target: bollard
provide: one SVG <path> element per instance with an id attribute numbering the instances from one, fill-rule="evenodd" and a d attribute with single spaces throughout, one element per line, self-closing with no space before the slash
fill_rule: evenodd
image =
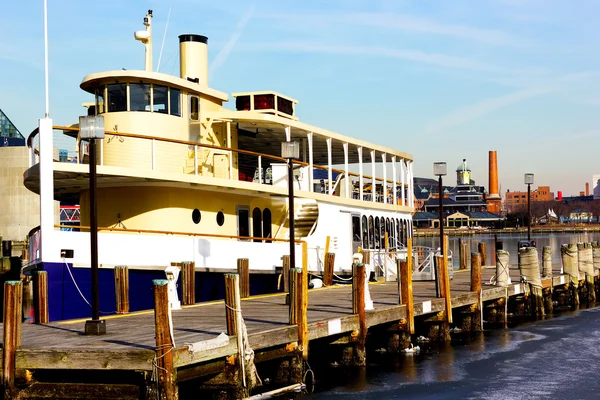
<path id="1" fill-rule="evenodd" d="M 357 359 L 357 365 L 366 365 L 365 351 L 367 330 L 365 307 L 365 291 L 366 273 L 365 264 L 361 263 L 353 263 L 353 279 L 352 284 L 353 288 L 352 295 L 353 313 L 358 314 L 359 320 L 359 335 L 356 349 Z"/>
<path id="2" fill-rule="evenodd" d="M 290 275 L 290 256 L 285 254 L 282 258 L 282 272 L 284 284 L 284 291 L 285 293 L 289 293 L 290 289 L 289 283 Z"/>
<path id="3" fill-rule="evenodd" d="M 572 295 L 574 305 L 580 304 L 579 299 L 578 287 L 579 283 L 578 254 L 577 248 L 576 244 L 570 243 L 572 244 L 565 244 L 561 245 L 561 257 L 563 268 L 564 273 L 570 276 L 570 288 Z"/>
<path id="4" fill-rule="evenodd" d="M 182 300 L 182 305 L 191 305 L 195 304 L 195 262 L 182 262 L 181 264 Z"/>
<path id="5" fill-rule="evenodd" d="M 20 335 L 21 330 L 19 326 L 22 323 L 20 318 L 22 306 L 22 285 L 20 281 L 8 281 L 4 283 L 4 313 L 3 336 L 3 361 L 2 365 L 3 369 L 2 378 L 4 389 L 4 398 L 16 398 L 15 377 L 16 362 L 15 357 L 17 347 L 19 347 L 21 342 Z"/>
<path id="6" fill-rule="evenodd" d="M 545 277 L 552 277 L 552 251 L 550 246 L 545 246 L 543 247 L 542 258 L 542 276 Z"/>
<path id="7" fill-rule="evenodd" d="M 471 253 L 471 286 L 470 290 L 473 292 L 481 292 L 481 268 L 480 253 Z"/>
<path id="8" fill-rule="evenodd" d="M 296 325 L 298 320 L 299 294 L 301 288 L 302 272 L 300 268 L 294 268 L 290 270 L 289 287 L 289 325 Z"/>
<path id="9" fill-rule="evenodd" d="M 237 319 L 236 312 L 236 292 L 240 291 L 239 274 L 224 274 L 225 284 L 225 298 L 226 316 L 227 336 L 236 336 L 238 333 Z"/>

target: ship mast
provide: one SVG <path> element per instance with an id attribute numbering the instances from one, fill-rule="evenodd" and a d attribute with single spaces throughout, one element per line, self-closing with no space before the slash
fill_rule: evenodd
<path id="1" fill-rule="evenodd" d="M 147 29 L 134 32 L 135 39 L 141 41 L 145 46 L 145 71 L 152 72 L 152 27 L 151 23 L 153 10 L 148 10 L 148 12 L 144 18 L 144 24 Z"/>

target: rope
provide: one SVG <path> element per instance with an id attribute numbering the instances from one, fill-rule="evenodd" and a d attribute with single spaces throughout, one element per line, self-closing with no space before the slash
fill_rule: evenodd
<path id="1" fill-rule="evenodd" d="M 92 307 L 90 302 L 86 299 L 75 280 L 75 279 L 68 264 L 64 260 L 63 262 L 67 268 L 67 269 L 72 280 L 79 294 L 88 306 Z M 111 312 L 107 312 L 99 310 L 100 313 L 105 314 L 107 315 L 116 313 L 116 311 Z"/>
<path id="2" fill-rule="evenodd" d="M 595 274 L 593 266 L 593 258 L 592 247 L 590 243 L 577 243 L 578 253 L 578 267 L 580 275 L 583 274 L 587 275 L 589 277 L 593 277 Z"/>
<path id="3" fill-rule="evenodd" d="M 563 271 L 571 277 L 571 281 L 574 285 L 578 285 L 579 278 L 578 259 L 578 253 L 577 248 L 575 243 L 561 245 L 561 256 L 563 267 Z"/>
<path id="4" fill-rule="evenodd" d="M 518 262 L 521 276 L 525 278 L 531 285 L 536 286 L 541 288 L 541 278 L 540 274 L 538 258 L 537 249 L 532 247 L 526 248 L 520 248 L 519 251 Z"/>
<path id="5" fill-rule="evenodd" d="M 542 258 L 542 266 L 543 264 L 542 272 L 542 276 L 547 277 L 551 277 L 552 275 L 552 251 L 550 246 L 545 246 L 543 247 Z"/>
<path id="6" fill-rule="evenodd" d="M 495 277 L 497 286 L 507 286 L 509 282 L 509 259 L 510 253 L 504 250 L 496 250 L 496 273 Z"/>

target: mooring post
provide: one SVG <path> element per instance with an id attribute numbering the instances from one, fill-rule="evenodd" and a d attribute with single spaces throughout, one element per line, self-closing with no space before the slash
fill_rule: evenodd
<path id="1" fill-rule="evenodd" d="M 471 253 L 471 292 L 481 292 L 481 262 L 479 253 Z"/>
<path id="2" fill-rule="evenodd" d="M 237 321 L 235 299 L 235 292 L 240 290 L 239 285 L 239 274 L 224 274 L 225 284 L 225 298 L 226 316 L 227 336 L 236 336 L 238 333 L 237 325 Z"/>
<path id="3" fill-rule="evenodd" d="M 449 272 L 452 267 L 453 266 L 448 264 L 448 258 L 449 238 L 446 233 L 444 236 L 444 246 L 443 257 L 444 273 L 440 277 L 444 280 L 445 286 L 445 292 L 446 318 L 446 322 L 449 324 L 453 323 L 452 312 L 451 296 L 450 283 L 450 274 Z"/>
<path id="4" fill-rule="evenodd" d="M 191 305 L 195 304 L 195 262 L 181 262 L 182 288 L 182 305 Z"/>
<path id="5" fill-rule="evenodd" d="M 290 277 L 290 257 L 289 255 L 285 255 L 283 256 L 282 257 L 282 265 L 283 285 L 283 289 L 285 293 L 289 293 L 290 291 L 290 285 L 289 281 Z"/>
<path id="6" fill-rule="evenodd" d="M 170 309 L 168 297 L 168 280 L 163 279 L 153 280 L 154 307 L 155 323 L 156 354 L 154 362 L 156 363 L 157 368 L 159 392 L 159 398 L 162 400 L 176 400 L 178 397 L 178 390 L 174 380 L 174 365 L 173 348 L 174 346 L 171 335 L 171 328 Z"/>
<path id="7" fill-rule="evenodd" d="M 401 304 L 405 305 L 407 309 L 407 322 L 410 334 L 414 334 L 414 307 L 413 298 L 412 275 L 412 270 L 411 263 L 408 261 L 404 262 L 399 262 L 400 266 L 401 298 Z"/>
<path id="8" fill-rule="evenodd" d="M 570 285 L 572 296 L 573 302 L 573 306 L 580 305 L 578 288 L 579 284 L 578 253 L 577 246 L 573 243 L 561 245 L 561 256 L 563 267 L 563 272 L 570 276 Z"/>
<path id="9" fill-rule="evenodd" d="M 594 281 L 594 277 L 595 273 L 593 265 L 593 254 L 592 247 L 590 243 L 578 243 L 578 256 L 579 268 L 580 276 L 583 275 L 585 280 L 587 293 L 587 298 L 588 304 L 594 304 L 596 300 L 595 294 Z"/>
<path id="10" fill-rule="evenodd" d="M 246 298 L 250 297 L 250 291 L 249 268 L 249 260 L 246 258 L 239 258 L 237 261 L 237 270 L 239 275 L 240 283 L 240 294 L 241 298 Z"/>
<path id="11" fill-rule="evenodd" d="M 20 310 L 22 307 L 22 285 L 20 281 L 7 281 L 4 285 L 4 313 L 3 336 L 3 370 L 2 377 L 4 389 L 4 399 L 10 399 L 15 398 L 15 368 L 16 364 L 15 357 L 16 350 L 20 345 L 21 341 L 19 337 L 21 331 L 19 327 L 21 320 L 19 317 L 21 314 Z"/>
<path id="12" fill-rule="evenodd" d="M 299 349 L 302 353 L 303 360 L 308 360 L 308 323 L 307 319 L 308 305 L 308 249 L 307 242 L 303 241 L 302 244 L 302 271 L 300 283 L 301 285 L 299 292 L 299 303 L 297 320 L 298 330 L 298 341 Z"/>
<path id="13" fill-rule="evenodd" d="M 366 365 L 366 354 L 365 352 L 367 329 L 365 307 L 365 287 L 366 271 L 364 263 L 353 263 L 353 279 L 352 284 L 353 288 L 352 293 L 353 314 L 358 314 L 359 320 L 359 329 L 358 342 L 356 346 L 355 359 L 355 365 L 361 366 Z"/>
<path id="14" fill-rule="evenodd" d="M 127 266 L 115 266 L 114 270 L 115 288 L 116 308 L 117 314 L 123 314 L 129 312 L 129 274 Z"/>
<path id="15" fill-rule="evenodd" d="M 406 275 L 407 279 L 408 290 L 409 290 L 407 307 L 408 305 L 408 316 L 410 327 L 410 333 L 411 335 L 415 333 L 414 320 L 414 312 L 413 291 L 412 284 L 413 262 L 413 241 L 411 236 L 407 240 L 407 269 L 403 275 Z"/>
<path id="16" fill-rule="evenodd" d="M 47 271 L 36 270 L 32 272 L 33 286 L 34 317 L 34 322 L 37 324 L 45 324 L 49 322 L 48 299 L 48 280 Z"/>
<path id="17" fill-rule="evenodd" d="M 334 264 L 335 260 L 335 253 L 326 253 L 325 255 L 325 259 L 323 279 L 323 284 L 326 286 L 331 286 L 333 283 Z"/>
<path id="18" fill-rule="evenodd" d="M 488 265 L 487 262 L 487 256 L 486 243 L 484 242 L 479 242 L 478 247 L 478 252 L 480 253 L 481 257 L 481 265 L 484 266 Z"/>
<path id="19" fill-rule="evenodd" d="M 469 242 L 467 242 L 463 241 L 460 246 L 460 270 L 464 270 L 468 269 L 468 264 L 469 246 Z"/>

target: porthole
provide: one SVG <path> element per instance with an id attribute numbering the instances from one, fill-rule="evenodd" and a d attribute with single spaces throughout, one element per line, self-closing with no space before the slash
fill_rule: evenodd
<path id="1" fill-rule="evenodd" d="M 192 213 L 192 219 L 195 224 L 197 224 L 200 222 L 201 218 L 201 213 L 199 209 L 194 209 Z"/>
<path id="2" fill-rule="evenodd" d="M 218 225 L 221 226 L 224 224 L 224 215 L 222 211 L 219 211 L 217 214 L 216 220 Z"/>

